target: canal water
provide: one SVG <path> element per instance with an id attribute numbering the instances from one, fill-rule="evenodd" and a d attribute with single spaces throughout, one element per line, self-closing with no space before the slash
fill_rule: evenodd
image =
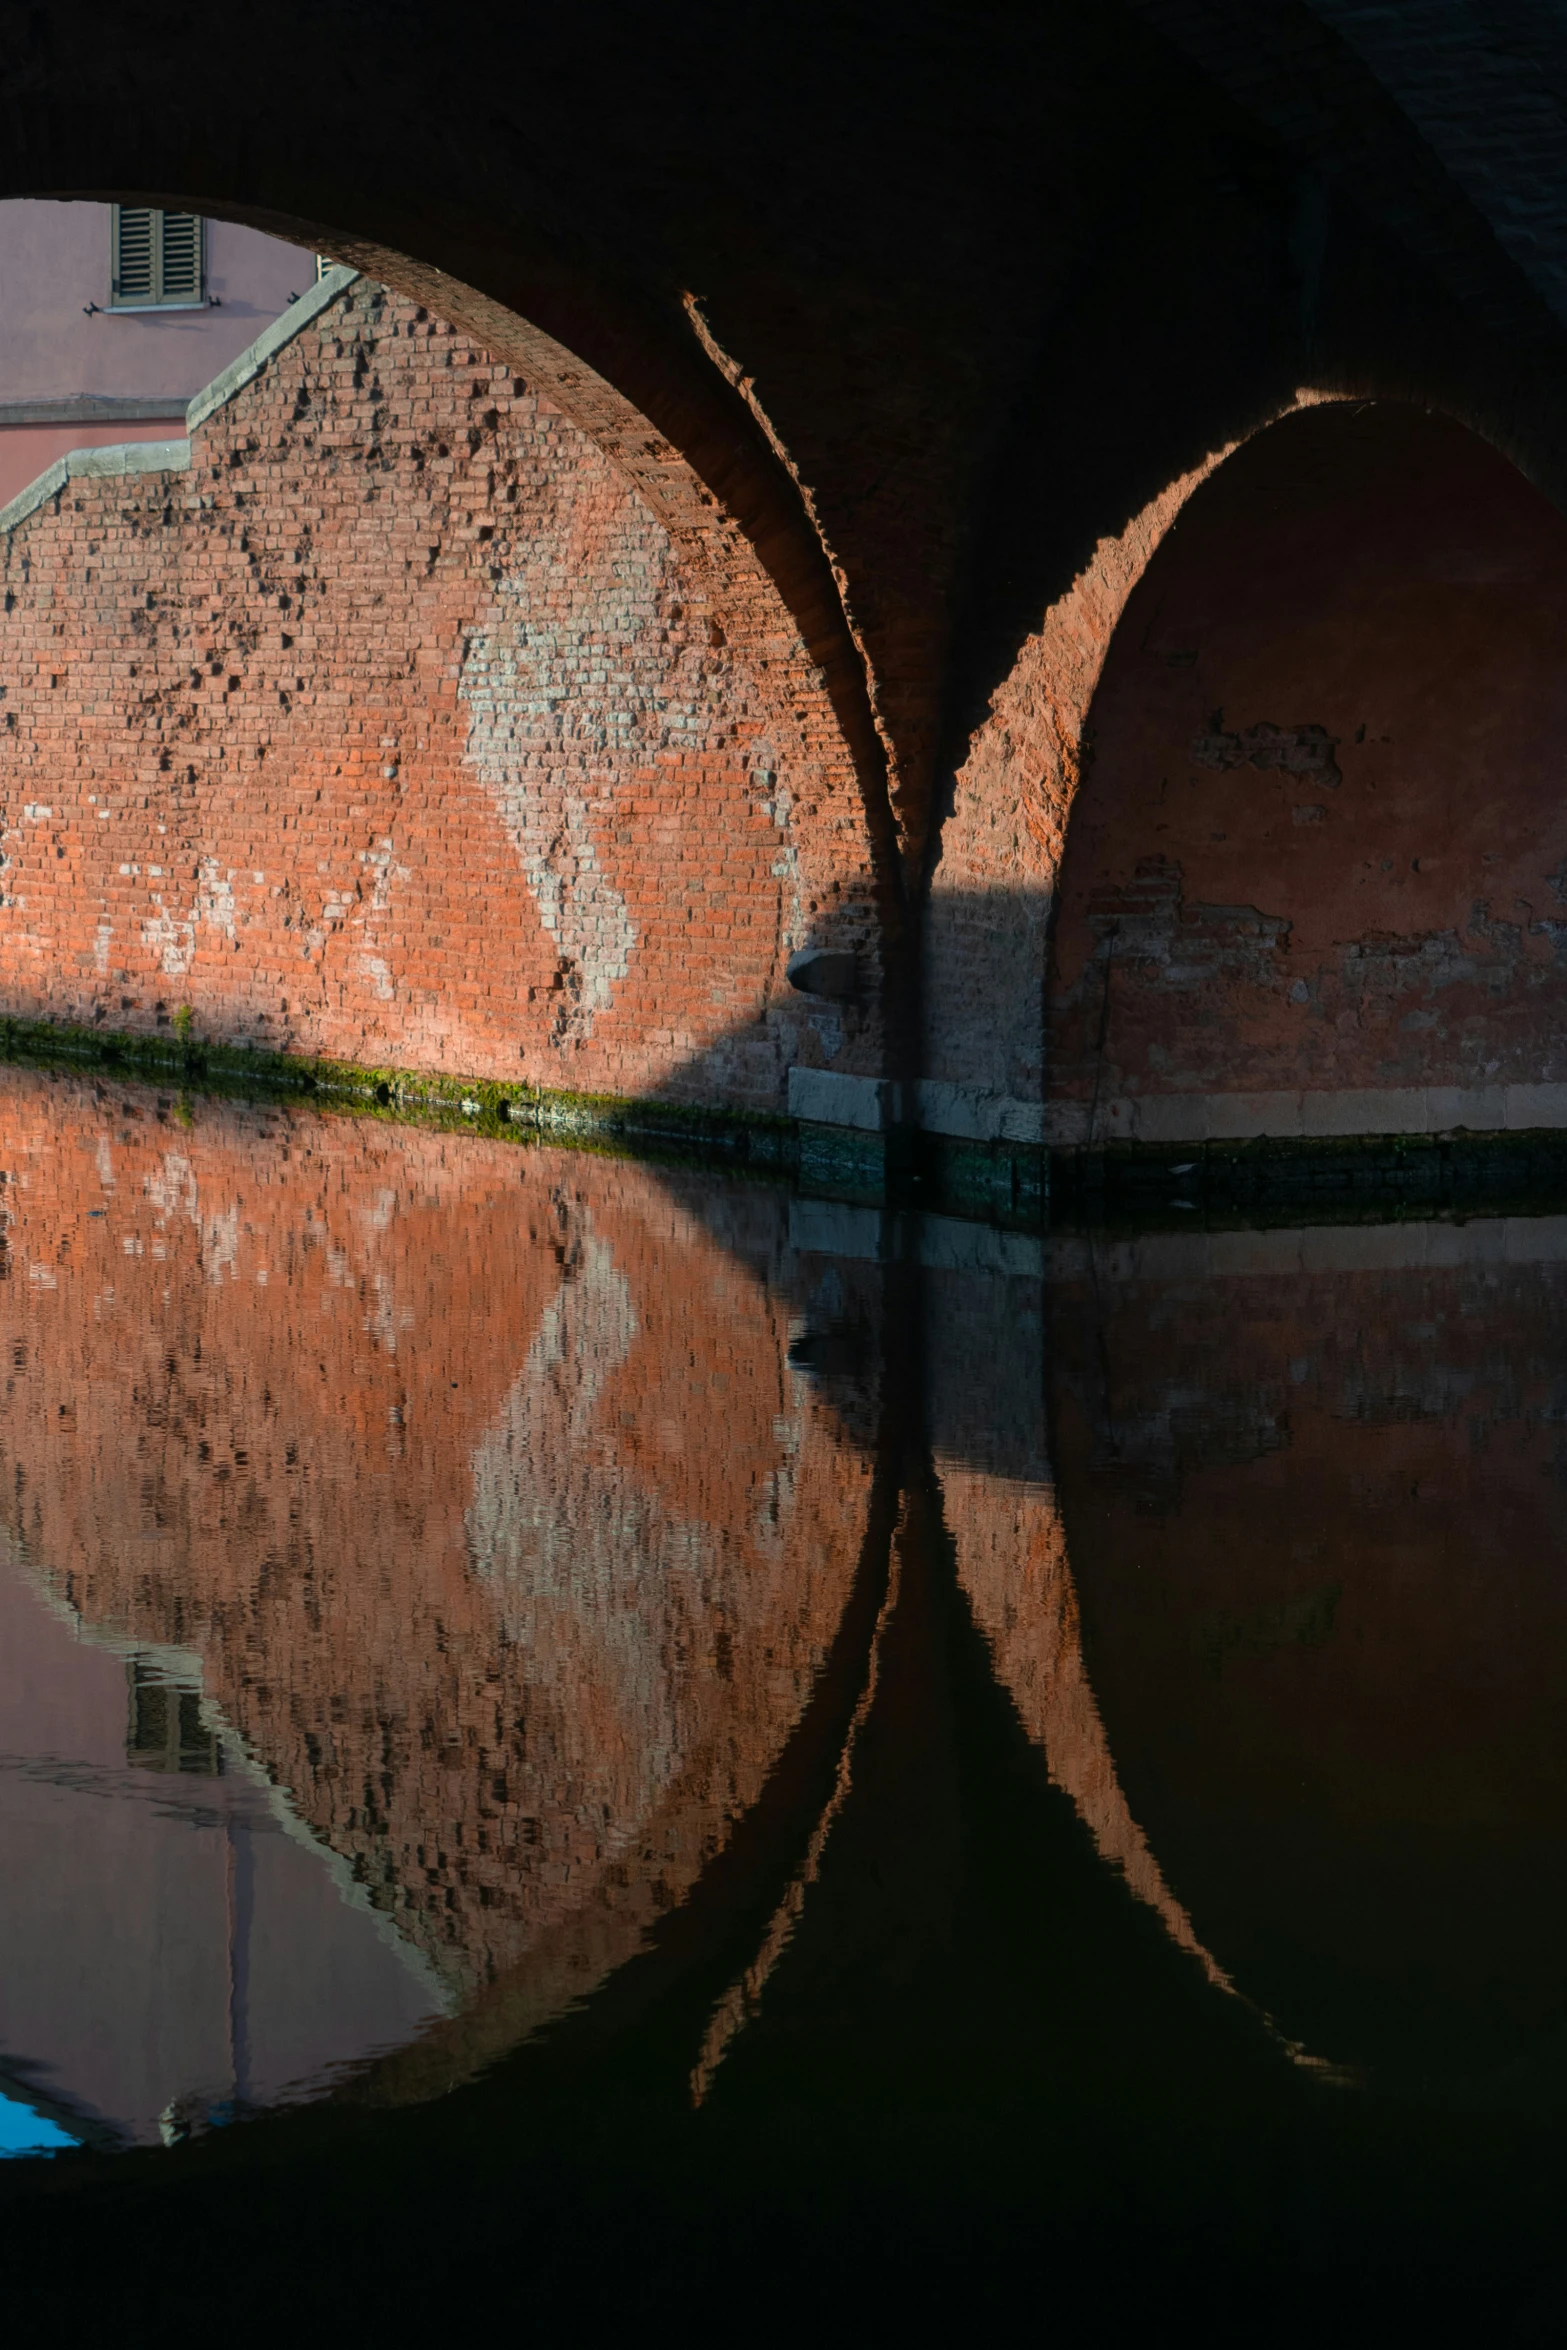
<path id="1" fill-rule="evenodd" d="M 1258 2247 L 1295 2296 L 1374 2239 L 1482 2264 L 1504 2202 L 1524 2241 L 1557 2187 L 1567 2084 L 1567 1216 L 1046 1235 L 794 1196 L 781 1187 L 477 1135 L 13 1069 L 0 1073 L 0 2140 L 8 2193 L 200 2178 L 377 2161 L 552 2164 L 591 2186 L 611 2139 L 653 2200 L 701 2172 L 701 2208 L 760 2161 L 781 2209 L 808 2174 L 817 2221 L 881 2183 L 872 2239 L 930 2246 L 930 2213 L 994 2265 L 998 2245 L 1090 2243 L 1104 2288 L 1156 2311 L 1183 2262 L 1232 2285 Z"/>

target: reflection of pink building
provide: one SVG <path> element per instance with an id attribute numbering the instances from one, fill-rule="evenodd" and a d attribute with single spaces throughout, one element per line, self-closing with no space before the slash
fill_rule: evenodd
<path id="1" fill-rule="evenodd" d="M 0 204 L 0 508 L 57 458 L 73 448 L 181 436 L 187 401 L 237 357 L 316 277 L 315 256 L 254 230 L 193 216 L 103 203 L 24 201 Z"/>
<path id="2" fill-rule="evenodd" d="M 0 1999 L 0 2133 L 37 2145 L 26 2115 L 43 2113 L 74 2138 L 110 2146 L 170 2141 L 229 2113 L 317 2092 L 342 2069 L 407 2042 L 446 2005 L 439 1980 L 411 1943 L 390 1927 L 206 1704 L 187 1664 L 96 1635 L 64 1606 L 39 1597 L 9 1546 L 0 1555 Z"/>

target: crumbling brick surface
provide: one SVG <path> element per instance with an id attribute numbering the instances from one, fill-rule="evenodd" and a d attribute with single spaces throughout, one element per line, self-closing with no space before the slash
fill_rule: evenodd
<path id="1" fill-rule="evenodd" d="M 634 489 L 545 399 L 424 308 L 360 280 L 196 432 L 189 471 L 73 482 L 0 545 L 0 1013 L 154 1031 L 190 1004 L 198 1036 L 564 1088 L 780 1107 L 792 1062 L 870 1073 L 880 1065 L 877 1017 L 856 1004 L 812 1007 L 786 988 L 784 962 L 808 938 L 853 947 L 874 1002 L 880 937 L 861 791 L 822 680 L 765 573 L 676 545 Z"/>
<path id="2" fill-rule="evenodd" d="M 1129 598 L 1088 716 L 1090 748 L 1061 868 L 1053 936 L 1047 1045 L 1052 1093 L 1075 1103 L 1219 1092 L 1359 1091 L 1561 1085 L 1567 834 L 1560 789 L 1561 630 L 1567 611 L 1567 538 L 1559 512 L 1496 451 L 1448 419 L 1393 402 L 1308 408 L 1258 436 L 1200 488 Z"/>

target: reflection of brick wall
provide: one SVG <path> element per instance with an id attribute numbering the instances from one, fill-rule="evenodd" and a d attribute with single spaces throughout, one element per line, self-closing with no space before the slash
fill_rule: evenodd
<path id="1" fill-rule="evenodd" d="M 1567 1759 L 1559 1732 L 1567 1625 L 1558 1531 L 1565 1478 L 1567 1228 L 1546 1220 L 1156 1237 L 1098 1259 L 1052 1293 L 1059 1492 L 1088 1668 L 1124 1795 L 1168 1884 L 1219 1963 L 1317 2056 L 1458 2065 L 1556 2028 L 1567 1905 L 1553 1861 L 1567 1818 Z"/>
<path id="2" fill-rule="evenodd" d="M 787 1361 L 789 1310 L 766 1276 L 781 1269 L 780 1200 L 762 1191 L 704 1199 L 626 1165 L 299 1114 L 202 1106 L 190 1130 L 155 1096 L 12 1076 L 0 1098 L 9 1354 L 0 1419 L 0 1489 L 27 1560 L 95 1626 L 196 1651 L 211 1695 L 314 1829 L 459 1990 L 473 1990 L 544 1945 L 544 2010 L 628 1953 L 646 1923 L 681 1896 L 759 1789 L 812 1684 L 858 1562 L 870 1468 Z"/>
<path id="3" fill-rule="evenodd" d="M 5 608 L 0 623 L 0 1011 L 155 1031 L 188 1001 L 203 1035 L 556 1086 L 776 1104 L 790 1062 L 876 1067 L 872 1017 L 848 1005 L 809 1007 L 782 979 L 787 952 L 811 935 L 857 946 L 872 981 L 877 951 L 859 788 L 822 684 L 780 602 L 759 572 L 717 584 L 574 427 L 451 328 L 361 280 L 312 322 L 194 435 L 190 471 L 71 482 L 0 546 Z"/>

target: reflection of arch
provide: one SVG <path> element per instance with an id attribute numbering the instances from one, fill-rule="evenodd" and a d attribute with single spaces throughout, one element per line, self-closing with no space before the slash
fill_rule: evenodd
<path id="1" fill-rule="evenodd" d="M 1557 1715 L 1567 1624 L 1554 1533 L 1565 1231 L 1560 1217 L 1159 1235 L 1118 1246 L 1076 1245 L 1059 1260 L 1050 1339 L 1058 1493 L 1102 1742 L 1165 1881 L 1235 1986 L 1323 2055 L 1381 2081 L 1464 2077 L 1513 2084 L 1548 2063 L 1561 2010 L 1563 1896 L 1555 1852 L 1567 1793 Z M 1007 1677 L 1027 1691 L 1027 1657 Z"/>
<path id="2" fill-rule="evenodd" d="M 729 1850 L 830 1682 L 825 1739 L 848 1710 L 835 1683 L 860 1665 L 867 1520 L 885 1525 L 871 1460 L 788 1358 L 790 1313 L 776 1289 L 782 1201 L 758 1192 L 718 1202 L 716 1238 L 670 1189 L 631 1167 L 389 1129 L 216 1110 L 177 1140 L 124 1102 L 53 1086 L 48 1129 L 37 1126 L 40 1080 L 18 1080 L 8 1162 L 23 1173 L 9 1256 L 31 1311 L 3 1437 L 37 1506 L 14 1504 L 17 1529 L 88 1621 L 144 1648 L 176 1627 L 212 1700 L 370 1904 L 470 2011 L 380 2085 L 485 2061 L 617 1970 Z M 726 1443 L 701 1438 L 721 1401 Z M 81 1219 L 83 1171 L 101 1212 Z"/>
<path id="3" fill-rule="evenodd" d="M 1121 1789 L 1083 1658 L 1081 1627 L 1058 1504 L 1051 1488 L 1023 1483 L 938 1457 L 946 1525 L 954 1543 L 962 1585 L 997 1669 L 1032 1740 L 1043 1750 L 1052 1779 L 1069 1795 L 1101 1855 L 1156 1914 L 1176 1945 L 1197 1957 L 1212 1982 L 1228 1989 L 1228 1978 L 1198 1940 L 1187 1915 L 1166 1885 Z"/>
<path id="4" fill-rule="evenodd" d="M 967 1466 L 955 1457 L 937 1458 L 946 1521 L 965 1597 L 989 1649 L 998 1679 L 1015 1704 L 1024 1729 L 1044 1756 L 1051 1779 L 1069 1798 L 1102 1859 L 1155 1915 L 1174 1945 L 1194 1959 L 1214 1989 L 1245 1999 L 1217 1956 L 1205 1945 L 1165 1874 L 1127 1800 L 1088 1673 L 1078 1598 L 1068 1559 L 1060 1506 L 1054 1490 Z M 1264 2010 L 1253 2010 L 1290 2061 L 1323 2078 L 1346 2077 L 1282 2032 Z"/>

